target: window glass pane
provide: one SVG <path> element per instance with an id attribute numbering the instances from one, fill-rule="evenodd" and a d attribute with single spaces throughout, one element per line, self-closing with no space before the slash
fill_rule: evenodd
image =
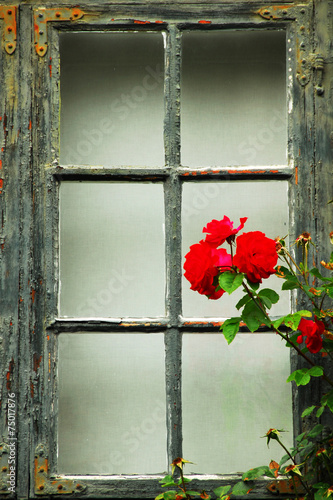
<path id="1" fill-rule="evenodd" d="M 84 33 L 61 33 L 60 38 L 61 72 L 61 149 L 60 160 L 61 164 L 124 165 L 162 166 L 164 162 L 163 133 L 164 106 L 163 99 L 163 33 Z"/>
<path id="2" fill-rule="evenodd" d="M 287 132 L 286 125 L 286 101 L 285 34 L 281 31 L 222 31 L 218 32 L 199 32 L 183 33 L 183 55 L 181 101 L 181 119 L 182 147 L 181 152 L 182 164 L 186 166 L 247 165 L 270 165 L 286 163 Z"/>
<path id="3" fill-rule="evenodd" d="M 95 474 L 157 473 L 165 471 L 167 466 L 166 452 L 165 389 L 164 364 L 164 340 L 162 334 L 59 334 L 59 392 L 58 473 Z"/>
<path id="4" fill-rule="evenodd" d="M 261 231 L 271 238 L 287 236 L 288 232 L 288 181 L 235 181 L 233 182 L 213 182 L 187 183 L 183 184 L 183 198 L 182 217 L 183 222 L 182 255 L 186 256 L 190 246 L 205 238 L 205 233 L 201 230 L 213 219 L 221 220 L 226 214 L 234 223 L 234 227 L 238 227 L 240 217 L 249 217 L 242 232 L 255 231 Z M 190 284 L 183 276 L 183 315 L 195 317 L 222 317 L 239 316 L 234 306 L 242 295 L 241 291 L 237 291 L 231 295 L 225 294 L 218 300 L 208 300 L 197 292 L 190 290 Z M 271 308 L 272 315 L 285 314 L 289 309 L 289 292 L 282 292 L 280 296 L 280 301 Z M 279 294 L 282 284 L 281 280 L 272 275 L 269 279 L 264 279 L 265 287 L 274 288 Z M 222 245 L 230 253 L 226 245 Z"/>
<path id="5" fill-rule="evenodd" d="M 60 316 L 79 317 L 111 317 L 162 316 L 165 310 L 164 208 L 163 189 L 162 184 L 140 183 L 76 182 L 61 182 L 60 192 Z"/>
<path id="6" fill-rule="evenodd" d="M 188 470 L 198 473 L 219 473 L 244 472 L 252 467 L 268 464 L 273 459 L 278 462 L 285 453 L 277 443 L 271 441 L 269 449 L 262 438 L 270 428 L 284 429 L 283 442 L 289 447 L 293 445 L 292 409 L 291 386 L 285 382 L 290 373 L 289 350 L 276 334 L 239 334 L 229 347 L 221 334 L 187 334 L 183 336 L 183 429 L 184 433 L 183 454 L 197 465 L 189 465 Z"/>

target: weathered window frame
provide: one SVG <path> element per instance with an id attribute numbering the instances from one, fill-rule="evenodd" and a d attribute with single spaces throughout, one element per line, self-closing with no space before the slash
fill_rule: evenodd
<path id="1" fill-rule="evenodd" d="M 181 348 L 180 331 L 216 331 L 216 325 L 202 322 L 185 323 L 181 317 L 181 264 L 180 237 L 181 184 L 193 180 L 200 172 L 200 180 L 247 179 L 288 179 L 290 187 L 291 235 L 296 235 L 307 228 L 314 236 L 323 249 L 327 248 L 324 238 L 332 221 L 321 201 L 332 199 L 330 180 L 332 154 L 330 132 L 332 128 L 332 96 L 329 91 L 333 56 L 329 52 L 327 19 L 333 15 L 332 1 L 292 2 L 213 2 L 168 4 L 151 2 L 132 4 L 105 2 L 80 6 L 85 15 L 79 19 L 46 23 L 48 47 L 45 56 L 37 55 L 34 44 L 34 16 L 52 3 L 22 2 L 15 11 L 18 22 L 17 45 L 13 52 L 4 51 L 8 44 L 5 34 L 0 53 L 0 85 L 4 90 L 0 111 L 0 127 L 2 178 L 0 196 L 2 200 L 1 253 L 1 320 L 2 348 L 0 358 L 3 373 L 1 417 L 1 435 L 6 437 L 6 403 L 9 390 L 17 395 L 17 498 L 37 498 L 44 495 L 57 495 L 69 490 L 78 497 L 133 498 L 152 498 L 161 490 L 156 477 L 55 477 L 57 390 L 57 334 L 61 331 L 114 331 L 109 322 L 57 321 L 57 230 L 58 184 L 60 180 L 81 179 L 144 180 L 152 177 L 164 182 L 167 214 L 166 241 L 167 268 L 177 265 L 176 272 L 168 274 L 168 320 L 116 325 L 119 331 L 138 329 L 164 331 L 167 357 L 168 461 L 181 454 L 181 404 L 178 390 L 181 380 L 178 370 L 172 371 L 180 362 Z M 251 173 L 241 168 L 187 169 L 179 165 L 179 126 L 180 32 L 186 28 L 203 29 L 227 27 L 285 29 L 291 50 L 287 67 L 292 77 L 289 89 L 293 110 L 289 117 L 289 163 L 287 168 L 253 169 Z M 59 126 L 59 75 L 58 40 L 59 30 L 98 30 L 117 29 L 136 30 L 149 28 L 167 31 L 165 93 L 166 97 L 165 132 L 166 167 L 161 169 L 91 169 L 58 164 Z M 308 392 L 295 391 L 295 433 L 302 429 L 301 412 L 307 406 Z M 201 489 L 237 481 L 238 477 L 196 477 Z M 255 494 L 256 498 L 270 496 L 263 481 Z M 3 443 L 0 459 L 5 460 L 7 442 Z M 3 469 L 0 476 L 0 486 L 7 480 Z M 323 57 L 324 64 L 318 63 L 315 54 Z M 0 497 L 9 498 L 7 493 L 0 490 Z M 74 8 L 64 3 L 64 9 Z M 175 391 L 175 373 L 178 386 Z M 299 362 L 293 357 L 292 365 Z"/>

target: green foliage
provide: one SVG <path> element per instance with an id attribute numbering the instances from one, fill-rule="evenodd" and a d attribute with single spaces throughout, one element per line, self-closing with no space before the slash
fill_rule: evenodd
<path id="1" fill-rule="evenodd" d="M 221 328 L 223 332 L 225 338 L 228 344 L 230 344 L 234 339 L 236 335 L 239 330 L 239 327 L 241 319 L 240 317 L 235 317 L 229 319 L 224 322 Z"/>
<path id="2" fill-rule="evenodd" d="M 320 366 L 313 366 L 312 368 L 308 369 L 305 368 L 297 370 L 291 373 L 291 375 L 287 378 L 287 382 L 294 381 L 295 381 L 296 385 L 298 386 L 302 385 L 306 385 L 310 382 L 311 376 L 316 377 L 322 376 L 324 371 L 322 367 Z"/>
<path id="3" fill-rule="evenodd" d="M 243 282 L 244 276 L 242 273 L 234 273 L 226 271 L 226 272 L 221 273 L 219 277 L 219 286 L 229 294 L 233 293 L 235 290 L 241 286 Z"/>
<path id="4" fill-rule="evenodd" d="M 262 323 L 267 324 L 265 325 L 270 326 L 270 322 L 267 318 L 264 312 L 258 306 L 254 301 L 249 301 L 245 306 L 241 315 L 242 320 L 243 320 L 251 332 L 255 332 L 259 328 Z"/>

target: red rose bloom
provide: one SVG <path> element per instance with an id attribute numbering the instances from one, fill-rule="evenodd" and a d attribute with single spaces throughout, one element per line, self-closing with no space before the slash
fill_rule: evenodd
<path id="1" fill-rule="evenodd" d="M 257 282 L 261 283 L 263 278 L 268 278 L 271 274 L 275 274 L 274 266 L 277 264 L 278 256 L 276 249 L 276 241 L 266 237 L 265 234 L 259 231 L 254 231 L 252 232 L 244 233 L 236 238 L 236 253 L 233 260 L 233 264 L 238 267 L 241 272 L 246 274 L 249 281 L 255 283 Z"/>
<path id="2" fill-rule="evenodd" d="M 214 279 L 219 272 L 219 268 L 230 268 L 232 263 L 231 259 L 231 255 L 228 254 L 225 249 L 213 249 L 209 244 L 202 240 L 200 242 L 191 246 L 189 251 L 185 257 L 184 267 L 185 271 L 184 275 L 191 284 L 191 289 L 205 295 L 210 299 L 215 300 L 221 297 L 225 290 L 220 290 L 216 291 L 216 284 L 214 283 Z"/>
<path id="3" fill-rule="evenodd" d="M 213 219 L 204 229 L 203 227 L 203 232 L 210 233 L 206 235 L 205 241 L 214 247 L 218 247 L 229 237 L 236 234 L 240 230 L 244 227 L 247 217 L 241 218 L 240 219 L 241 224 L 235 230 L 233 227 L 233 223 L 227 216 L 223 216 L 225 217 L 220 221 Z"/>
<path id="4" fill-rule="evenodd" d="M 298 344 L 303 342 L 303 337 L 305 337 L 305 342 L 306 346 L 310 352 L 315 353 L 319 352 L 322 347 L 322 338 L 321 336 L 325 329 L 325 326 L 323 322 L 316 319 L 315 317 L 315 321 L 309 320 L 302 318 L 298 326 L 298 330 L 302 333 L 298 336 L 297 340 Z"/>

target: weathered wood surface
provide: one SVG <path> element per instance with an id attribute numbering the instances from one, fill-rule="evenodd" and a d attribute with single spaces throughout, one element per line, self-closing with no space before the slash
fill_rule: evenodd
<path id="1" fill-rule="evenodd" d="M 2 45 L 0 52 L 0 205 L 1 209 L 0 234 L 0 431 L 2 443 L 7 440 L 7 395 L 14 393 L 17 401 L 17 479 L 16 496 L 21 499 L 37 497 L 34 490 L 34 455 L 36 447 L 42 443 L 48 448 L 51 469 L 55 467 L 56 447 L 57 380 L 56 375 L 56 336 L 52 330 L 57 306 L 57 284 L 55 268 L 57 248 L 57 177 L 52 174 L 56 170 L 65 177 L 58 165 L 59 72 L 57 29 L 48 28 L 48 52 L 44 58 L 37 56 L 34 46 L 33 8 L 38 7 L 71 6 L 66 0 L 56 2 L 27 0 L 14 3 L 18 6 L 17 48 L 12 55 L 7 54 Z M 290 116 L 290 155 L 294 162 L 289 171 L 280 173 L 290 179 L 290 202 L 292 217 L 292 234 L 296 235 L 307 229 L 318 243 L 318 259 L 328 257 L 331 250 L 328 235 L 333 229 L 333 205 L 326 205 L 333 196 L 333 2 L 329 0 L 315 0 L 313 13 L 310 1 L 303 2 L 310 17 L 304 25 L 308 53 L 322 53 L 324 59 L 323 94 L 318 95 L 315 89 L 317 75 L 313 73 L 309 83 L 301 87 L 296 77 L 300 54 L 294 50 L 291 62 L 293 81 L 293 110 Z M 122 24 L 135 20 L 157 20 L 196 23 L 204 18 L 220 25 L 227 22 L 234 27 L 241 22 L 253 27 L 265 25 L 273 27 L 278 23 L 283 27 L 284 20 L 266 20 L 256 14 L 260 7 L 277 5 L 281 2 L 250 1 L 172 2 L 149 1 L 139 2 L 101 0 L 80 3 L 80 8 L 88 13 L 77 24 L 85 29 L 92 28 L 89 23 L 98 23 L 106 30 L 115 18 Z M 181 453 L 181 405 L 179 389 L 180 378 L 174 383 L 172 369 L 180 360 L 179 328 L 177 315 L 180 290 L 180 269 L 170 278 L 168 304 L 172 324 L 161 326 L 167 330 L 166 343 L 168 350 L 167 400 L 170 411 L 168 418 L 169 439 L 168 448 L 170 457 Z M 153 498 L 160 490 L 157 479 L 143 478 L 133 486 L 134 479 L 107 479 L 89 478 L 87 490 L 81 494 L 76 490 L 76 497 Z M 168 230 L 168 266 L 178 266 L 181 256 L 176 242 L 180 239 L 180 177 L 170 175 L 169 166 L 159 174 L 166 179 L 166 195 L 171 207 Z M 166 148 L 171 167 L 179 162 L 179 109 L 170 102 L 166 106 Z M 174 40 L 167 50 L 167 57 L 171 65 L 166 76 L 166 84 L 171 85 L 174 103 L 179 99 L 176 88 L 179 77 L 179 50 L 177 46 L 178 28 L 172 28 L 169 35 Z M 295 430 L 300 431 L 303 425 L 299 415 L 321 388 L 319 382 L 309 391 L 303 388 L 295 393 Z M 301 44 L 300 19 L 296 28 L 290 28 L 291 44 Z M 250 498 L 274 498 L 263 483 Z M 204 488 L 230 481 L 230 477 L 204 481 Z M 0 498 L 10 498 L 1 488 L 7 474 L 0 470 Z M 117 175 L 123 178 L 141 173 L 120 171 Z M 222 178 L 226 172 L 219 173 L 208 172 L 209 178 Z M 298 359 L 293 359 L 293 364 L 298 367 Z M 0 17 L 0 31 L 4 21 Z M 283 5 L 293 4 L 288 0 Z M 75 175 L 80 175 L 79 167 Z"/>

